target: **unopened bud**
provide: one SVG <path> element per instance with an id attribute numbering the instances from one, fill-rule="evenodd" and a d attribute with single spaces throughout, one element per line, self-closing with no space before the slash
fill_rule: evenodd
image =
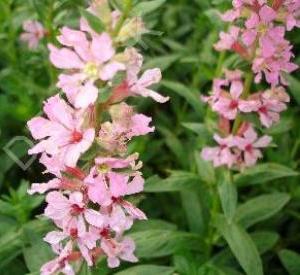
<path id="1" fill-rule="evenodd" d="M 142 34 L 146 32 L 146 29 L 144 23 L 140 17 L 135 17 L 126 22 L 121 29 L 116 39 L 117 42 L 123 43 L 133 38 L 139 38 Z"/>
<path id="2" fill-rule="evenodd" d="M 109 4 L 107 0 L 94 0 L 91 5 L 92 8 L 96 13 L 104 24 L 108 25 L 110 24 L 112 19 L 111 14 L 111 10 L 109 6 Z"/>

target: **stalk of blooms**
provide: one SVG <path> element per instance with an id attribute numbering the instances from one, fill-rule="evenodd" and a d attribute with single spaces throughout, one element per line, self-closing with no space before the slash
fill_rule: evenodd
<path id="1" fill-rule="evenodd" d="M 292 51 L 293 47 L 285 37 L 286 32 L 299 27 L 300 11 L 300 0 L 275 0 L 271 1 L 261 0 L 234 0 L 232 9 L 221 15 L 223 20 L 231 23 L 228 32 L 221 32 L 219 41 L 215 45 L 216 51 L 231 51 L 236 53 L 250 65 L 251 71 L 243 72 L 239 70 L 225 72 L 225 78 L 214 79 L 213 90 L 210 96 L 203 96 L 202 100 L 210 105 L 213 111 L 217 113 L 220 118 L 219 129 L 220 135 L 215 134 L 214 139 L 218 143 L 218 147 L 208 147 L 203 149 L 202 156 L 205 160 L 212 161 L 215 167 L 226 165 L 228 168 L 241 169 L 255 165 L 258 159 L 262 158 L 262 149 L 270 145 L 272 138 L 268 136 L 259 137 L 253 125 L 244 118 L 243 114 L 252 113 L 258 117 L 262 126 L 268 128 L 280 121 L 280 113 L 287 109 L 287 104 L 291 100 L 283 87 L 288 85 L 284 74 L 294 72 L 298 67 L 292 60 L 294 56 Z M 261 83 L 264 78 L 270 87 L 263 91 L 255 91 L 253 83 Z M 245 74 L 245 80 L 242 79 Z"/>
<path id="2" fill-rule="evenodd" d="M 44 116 L 35 117 L 28 122 L 28 127 L 37 144 L 29 150 L 29 154 L 39 154 L 41 163 L 46 167 L 46 172 L 53 175 L 53 179 L 45 183 L 33 183 L 28 194 L 46 194 L 46 206 L 44 215 L 53 221 L 58 229 L 49 233 L 44 237 L 58 257 L 42 266 L 40 274 L 75 274 L 73 262 L 85 261 L 89 267 L 95 265 L 99 257 L 107 257 L 108 266 L 112 268 L 119 266 L 121 261 L 136 262 L 134 241 L 124 236 L 124 232 L 132 227 L 134 221 L 147 219 L 146 214 L 129 201 L 128 197 L 143 192 L 144 180 L 141 172 L 142 164 L 138 159 L 138 154 L 127 155 L 128 144 L 134 137 L 146 135 L 154 131 L 154 127 L 150 125 L 152 119 L 142 114 L 137 114 L 132 106 L 124 102 L 130 96 L 150 97 L 159 102 L 166 102 L 168 98 L 162 96 L 150 88 L 161 80 L 161 72 L 157 68 L 146 71 L 139 76 L 142 69 L 143 57 L 134 47 L 126 48 L 124 43 L 134 35 L 130 33 L 130 27 L 136 18 L 128 18 L 117 33 L 115 29 L 121 19 L 121 11 L 111 11 L 106 0 L 95 1 L 88 10 L 100 18 L 105 25 L 105 31 L 98 33 L 90 27 L 88 21 L 82 17 L 79 30 L 62 27 L 58 40 L 63 47 L 49 45 L 50 59 L 54 66 L 64 70 L 59 76 L 58 86 L 65 94 L 52 96 L 44 104 Z M 104 100 L 102 93 L 106 93 Z"/>

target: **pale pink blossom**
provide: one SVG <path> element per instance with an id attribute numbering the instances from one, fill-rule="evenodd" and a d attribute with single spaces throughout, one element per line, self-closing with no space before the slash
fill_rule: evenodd
<path id="1" fill-rule="evenodd" d="M 124 52 L 128 59 L 127 66 L 127 76 L 125 81 L 118 87 L 114 91 L 114 96 L 113 94 L 114 101 L 120 101 L 129 96 L 138 96 L 149 97 L 160 103 L 164 103 L 168 101 L 170 97 L 164 97 L 150 88 L 151 86 L 160 82 L 162 77 L 160 69 L 156 68 L 147 70 L 139 77 L 142 68 L 143 62 L 143 56 L 139 54 L 135 48 L 129 48 Z"/>
<path id="2" fill-rule="evenodd" d="M 48 191 L 50 190 L 57 189 L 61 186 L 61 180 L 57 178 L 55 178 L 45 183 L 34 183 L 32 184 L 30 189 L 28 190 L 28 194 L 32 195 L 36 193 L 43 194 Z"/>
<path id="3" fill-rule="evenodd" d="M 128 238 L 124 238 L 123 240 L 118 242 L 118 241 L 110 239 L 109 240 L 104 238 L 101 242 L 101 247 L 106 255 L 107 255 L 108 259 L 107 259 L 109 267 L 114 268 L 118 267 L 120 264 L 120 259 L 126 261 L 134 263 L 138 261 L 138 260 L 134 254 L 135 246 L 135 245 L 132 239 Z"/>
<path id="4" fill-rule="evenodd" d="M 214 46 L 217 51 L 231 50 L 234 45 L 238 40 L 240 32 L 240 28 L 239 28 L 235 26 L 230 27 L 230 28 L 228 33 L 224 32 L 221 32 L 220 35 L 220 39 Z"/>
<path id="5" fill-rule="evenodd" d="M 31 49 L 36 49 L 38 46 L 41 39 L 43 39 L 46 33 L 46 32 L 43 26 L 40 22 L 33 20 L 28 20 L 23 23 L 24 34 L 23 32 L 20 37 L 22 41 L 28 43 L 28 47 Z"/>
<path id="6" fill-rule="evenodd" d="M 275 54 L 269 57 L 265 57 L 261 55 L 259 55 L 254 59 L 252 67 L 253 72 L 256 74 L 255 81 L 257 83 L 261 82 L 263 74 L 265 75 L 266 81 L 274 87 L 280 84 L 287 85 L 287 82 L 284 77 L 284 73 L 290 73 L 298 69 L 298 65 L 291 62 L 292 57 L 295 57 L 291 51 L 292 47 L 289 43 L 285 42 L 284 43 L 276 45 Z"/>
<path id="7" fill-rule="evenodd" d="M 29 154 L 35 154 L 44 153 L 62 158 L 65 165 L 72 167 L 76 166 L 76 164 L 82 153 L 86 152 L 93 143 L 95 134 L 95 130 L 91 128 L 85 129 L 84 126 L 84 120 L 82 116 L 68 105 L 58 95 L 53 97 L 52 97 L 45 102 L 44 107 L 44 111 L 48 118 L 40 117 L 34 118 L 28 122 L 28 126 L 33 138 L 40 141 L 39 143 L 29 150 Z"/>
<path id="8" fill-rule="evenodd" d="M 246 46 L 249 46 L 253 44 L 257 37 L 261 38 L 265 36 L 267 30 L 273 26 L 272 23 L 276 18 L 277 15 L 275 11 L 270 7 L 266 5 L 265 5 L 260 8 L 259 13 L 253 12 L 249 18 L 245 23 L 245 25 L 246 29 L 243 31 L 242 35 L 243 41 Z"/>
<path id="9" fill-rule="evenodd" d="M 222 138 L 216 134 L 214 136 L 215 141 L 217 142 L 219 146 L 217 147 L 207 147 L 203 149 L 201 154 L 203 159 L 207 161 L 213 161 L 214 166 L 217 167 L 224 165 L 228 166 L 230 168 L 235 164 L 236 160 L 236 156 L 232 150 L 232 149 L 234 145 L 232 136 L 229 136 L 225 138 Z"/>
<path id="10" fill-rule="evenodd" d="M 144 183 L 143 179 L 138 172 L 130 181 L 130 177 L 128 175 L 124 175 L 113 172 L 109 172 L 106 174 L 99 173 L 94 167 L 89 176 L 84 180 L 88 187 L 88 194 L 91 201 L 97 203 L 103 207 L 110 207 L 121 206 L 124 212 L 130 216 L 135 219 L 147 219 L 144 213 L 133 205 L 127 201 L 122 198 L 126 196 L 139 193 L 143 190 Z"/>
<path id="11" fill-rule="evenodd" d="M 71 103 L 77 108 L 87 108 L 90 104 L 94 104 L 98 96 L 98 89 L 95 85 L 96 80 L 108 81 L 112 79 L 118 71 L 125 70 L 125 65 L 115 59 L 115 51 L 111 37 L 106 33 L 98 34 L 94 34 L 91 41 L 88 40 L 85 33 L 80 31 L 75 31 L 68 28 L 63 28 L 58 39 L 64 47 L 60 49 L 51 44 L 48 46 L 50 51 L 50 60 L 57 68 L 67 70 L 68 75 L 61 75 L 58 83 L 58 87 L 63 89 Z"/>
<path id="12" fill-rule="evenodd" d="M 286 23 L 286 27 L 288 31 L 290 31 L 294 28 L 296 27 L 299 28 L 300 26 L 300 4 L 299 0 L 284 0 L 282 4 L 277 6 L 278 10 L 279 15 L 280 14 L 281 20 L 283 16 L 283 18 Z M 282 2 L 277 0 L 277 1 L 274 2 Z"/>
<path id="13" fill-rule="evenodd" d="M 105 217 L 98 212 L 92 209 L 88 208 L 84 200 L 83 194 L 79 192 L 75 192 L 71 194 L 69 198 L 68 198 L 58 191 L 54 191 L 47 194 L 46 201 L 48 204 L 45 210 L 45 216 L 57 222 L 56 224 L 61 224 L 63 229 L 65 230 L 70 227 L 73 223 L 77 223 L 79 220 L 84 219 L 90 224 L 94 226 L 102 227 L 105 223 Z"/>
<path id="14" fill-rule="evenodd" d="M 44 239 L 47 242 L 52 246 L 54 251 L 61 246 L 63 240 L 71 238 L 72 242 L 78 246 L 80 252 L 83 257 L 87 262 L 89 266 L 93 266 L 92 258 L 89 251 L 96 247 L 96 241 L 101 237 L 99 236 L 95 235 L 93 231 L 87 231 L 86 225 L 83 219 L 79 219 L 75 226 L 70 228 L 68 232 L 60 231 L 52 231 L 47 234 Z"/>
<path id="15" fill-rule="evenodd" d="M 66 275 L 75 275 L 75 273 L 72 266 L 70 265 L 68 257 L 72 254 L 72 243 L 70 240 L 59 253 L 57 253 L 59 256 L 53 260 L 50 261 L 45 264 L 41 267 L 41 275 L 50 275 L 58 273 L 62 273 Z"/>
<path id="16" fill-rule="evenodd" d="M 273 98 L 271 98 L 268 94 L 264 93 L 262 94 L 261 94 L 260 98 L 257 102 L 257 108 L 256 110 L 259 116 L 262 125 L 268 128 L 272 126 L 274 123 L 278 123 L 280 119 L 280 113 L 287 109 L 287 107 L 285 103 L 280 101 L 280 100 Z"/>
<path id="17" fill-rule="evenodd" d="M 128 141 L 137 136 L 142 136 L 152 132 L 156 129 L 148 125 L 151 123 L 152 119 L 142 114 L 135 114 L 132 107 L 131 107 L 125 103 L 123 103 L 112 106 L 109 111 L 113 122 L 106 122 L 102 124 L 99 133 L 98 142 L 107 150 L 112 151 L 116 151 L 121 152 L 126 151 L 126 145 Z"/>
<path id="18" fill-rule="evenodd" d="M 258 138 L 258 136 L 252 126 L 249 126 L 247 130 L 244 133 L 242 137 L 237 137 L 239 136 L 234 137 L 234 143 L 242 152 L 242 166 L 250 167 L 256 164 L 257 160 L 263 157 L 262 152 L 261 154 L 261 149 L 265 148 L 269 146 L 272 140 L 272 138 L 266 135 L 262 137 Z"/>
<path id="19" fill-rule="evenodd" d="M 220 92 L 218 97 L 215 98 L 215 102 L 212 103 L 212 109 L 219 114 L 224 117 L 230 120 L 234 120 L 239 112 L 246 112 L 244 113 L 252 112 L 256 107 L 256 102 L 252 101 L 244 100 L 240 98 L 244 89 L 243 82 L 242 84 L 241 76 L 240 72 L 227 72 L 227 80 L 231 83 L 230 88 L 230 92 L 228 93 L 224 91 Z"/>

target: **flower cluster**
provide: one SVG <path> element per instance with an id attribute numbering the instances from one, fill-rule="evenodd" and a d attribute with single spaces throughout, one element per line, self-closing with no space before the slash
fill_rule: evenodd
<path id="1" fill-rule="evenodd" d="M 46 31 L 41 23 L 35 20 L 26 20 L 23 24 L 23 28 L 24 32 L 21 35 L 21 41 L 22 41 L 28 44 L 28 47 L 33 50 L 37 48 L 41 39 L 42 39 L 47 35 L 47 31 Z"/>
<path id="2" fill-rule="evenodd" d="M 300 0 L 275 0 L 271 1 L 261 0 L 234 0 L 232 9 L 221 15 L 223 20 L 232 24 L 227 32 L 221 32 L 219 41 L 215 45 L 215 49 L 219 51 L 229 50 L 236 53 L 250 65 L 249 71 L 245 73 L 239 70 L 231 71 L 225 71 L 225 79 L 214 79 L 212 94 L 201 99 L 209 104 L 214 112 L 218 113 L 220 120 L 220 135 L 213 137 L 220 146 L 213 148 L 204 148 L 202 155 L 203 159 L 213 161 L 215 167 L 225 165 L 231 168 L 241 168 L 253 166 L 262 155 L 259 148 L 267 147 L 271 142 L 271 138 L 267 136 L 259 138 L 252 124 L 246 121 L 245 114 L 253 113 L 257 115 L 263 127 L 268 128 L 280 121 L 280 113 L 287 109 L 287 104 L 291 100 L 283 87 L 288 85 L 284 74 L 293 72 L 299 67 L 292 62 L 293 56 L 291 43 L 285 37 L 285 33 L 300 25 Z M 252 91 L 252 82 L 258 83 L 262 82 L 263 76 L 270 86 L 266 91 Z"/>
<path id="3" fill-rule="evenodd" d="M 138 159 L 138 153 L 128 155 L 127 145 L 134 137 L 146 135 L 154 131 L 154 127 L 150 126 L 151 118 L 137 112 L 124 101 L 130 96 L 150 97 L 159 102 L 167 102 L 167 98 L 150 89 L 150 86 L 160 81 L 161 73 L 159 69 L 149 69 L 142 74 L 143 57 L 134 47 L 126 48 L 123 43 L 132 36 L 129 30 L 133 19 L 141 22 L 141 18 L 128 18 L 117 31 L 121 15 L 120 11 L 111 11 L 107 1 L 97 1 L 87 10 L 100 18 L 106 27 L 101 34 L 91 28 L 87 20 L 82 17 L 79 30 L 63 27 L 58 38 L 62 48 L 49 44 L 50 59 L 54 66 L 65 71 L 59 75 L 57 86 L 63 91 L 63 95 L 55 95 L 43 103 L 45 116 L 35 117 L 28 122 L 29 129 L 34 139 L 39 141 L 28 153 L 40 155 L 40 162 L 46 167 L 46 171 L 55 177 L 48 182 L 32 184 L 29 194 L 46 194 L 47 205 L 44 215 L 53 221 L 58 230 L 48 233 L 44 239 L 58 256 L 40 269 L 43 275 L 57 273 L 74 274 L 73 262 L 85 260 L 88 266 L 93 266 L 100 257 L 107 257 L 108 266 L 112 268 L 119 266 L 120 260 L 136 262 L 138 258 L 134 255 L 135 245 L 132 239 L 124 236 L 124 232 L 132 227 L 133 221 L 147 219 L 145 214 L 128 200 L 128 196 L 143 192 L 144 180 L 140 171 L 142 164 Z"/>

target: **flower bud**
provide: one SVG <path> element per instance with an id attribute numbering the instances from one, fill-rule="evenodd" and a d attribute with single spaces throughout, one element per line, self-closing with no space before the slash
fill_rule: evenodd
<path id="1" fill-rule="evenodd" d="M 116 38 L 116 42 L 123 43 L 133 38 L 139 38 L 142 34 L 146 32 L 146 29 L 144 23 L 140 17 L 134 17 L 125 23 L 123 27 L 121 29 L 117 37 Z"/>
<path id="2" fill-rule="evenodd" d="M 109 6 L 109 4 L 107 0 L 94 0 L 91 6 L 92 8 L 96 13 L 104 24 L 108 25 L 110 24 L 112 19 L 111 16 L 111 10 Z"/>

